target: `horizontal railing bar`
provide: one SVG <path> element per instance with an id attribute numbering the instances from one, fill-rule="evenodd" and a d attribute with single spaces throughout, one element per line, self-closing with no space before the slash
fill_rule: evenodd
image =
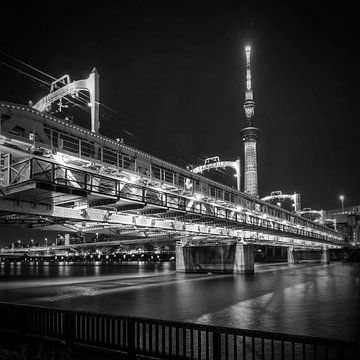
<path id="1" fill-rule="evenodd" d="M 48 159 L 44 160 L 34 157 L 27 159 L 32 165 L 34 162 L 49 164 L 55 169 L 53 171 L 60 170 L 66 185 L 69 186 L 73 183 L 81 183 L 80 189 L 93 191 L 99 193 L 106 194 L 110 191 L 115 193 L 110 195 L 123 197 L 125 194 L 118 190 L 117 184 L 124 184 L 132 188 L 139 190 L 146 189 L 154 193 L 158 192 L 154 189 L 140 185 L 130 184 L 121 180 L 102 175 L 96 174 L 90 171 L 74 168 L 70 166 L 60 165 Z M 293 221 L 286 225 L 282 224 L 275 225 L 277 221 L 282 221 L 284 217 L 275 217 L 274 219 L 266 221 L 255 214 L 249 215 L 252 220 L 247 220 L 244 214 L 240 217 L 240 223 L 245 221 L 248 226 L 257 226 L 269 230 L 274 230 L 273 227 L 276 227 L 279 231 L 300 236 L 308 237 L 322 241 L 341 242 L 340 236 L 336 241 L 327 238 L 331 234 L 336 237 L 334 231 L 321 225 L 312 223 L 310 221 L 300 217 L 301 221 L 305 221 L 307 228 L 303 234 L 301 229 L 298 229 Z M 226 216 L 220 216 L 220 212 L 226 214 L 227 210 L 220 205 L 216 205 L 214 209 L 219 219 L 226 218 Z M 110 189 L 104 188 L 101 184 L 95 185 L 92 183 L 92 179 L 96 179 L 97 182 L 103 182 L 115 186 Z M 201 208 L 193 209 L 187 208 L 188 211 L 198 214 L 202 214 L 205 212 Z M 80 179 L 67 178 L 67 171 L 79 175 Z M 143 195 L 136 195 L 139 199 L 143 199 Z M 89 180 L 90 182 L 85 181 L 81 182 L 80 178 Z M 291 213 L 291 217 L 297 217 L 297 214 Z M 124 197 L 131 199 L 130 193 Z M 215 206 L 208 203 L 205 203 L 206 206 Z M 235 206 L 237 203 L 230 202 Z M 321 230 L 322 234 L 316 233 Z M 269 223 L 274 223 L 270 227 Z M 172 196 L 176 195 L 168 194 Z"/>
<path id="2" fill-rule="evenodd" d="M 168 326 L 174 328 L 184 328 L 186 329 L 233 335 L 270 340 L 276 340 L 289 342 L 304 343 L 311 345 L 315 344 L 320 345 L 331 345 L 332 347 L 341 346 L 360 346 L 360 343 L 355 341 L 316 337 L 292 334 L 278 333 L 256 330 L 233 328 L 221 326 L 200 324 L 148 318 L 130 316 L 114 315 L 103 313 L 96 313 L 81 311 L 75 311 L 58 309 L 33 305 L 26 305 L 2 302 L 0 302 L 0 313 L 2 307 L 25 310 L 25 309 L 56 313 L 60 313 L 65 316 L 70 315 L 76 316 L 77 315 L 120 320 L 131 321 L 135 323 L 161 325 Z"/>

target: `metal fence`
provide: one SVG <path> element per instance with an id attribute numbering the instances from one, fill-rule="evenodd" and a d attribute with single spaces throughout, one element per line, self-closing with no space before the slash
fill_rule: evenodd
<path id="1" fill-rule="evenodd" d="M 125 353 L 128 359 L 136 359 L 137 355 L 150 356 L 155 359 L 182 359 L 213 360 L 232 359 L 251 360 L 264 359 L 275 360 L 282 359 L 300 360 L 336 359 L 340 360 L 360 358 L 360 343 L 313 337 L 289 335 L 284 334 L 224 327 L 132 317 L 62 310 L 48 308 L 0 303 L 0 331 L 17 332 L 25 335 L 35 335 L 47 339 L 58 339 L 67 343 L 118 351 Z"/>

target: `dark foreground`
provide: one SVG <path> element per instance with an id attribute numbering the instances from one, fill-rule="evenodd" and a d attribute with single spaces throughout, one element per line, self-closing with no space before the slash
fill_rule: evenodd
<path id="1" fill-rule="evenodd" d="M 353 342 L 248 330 L 170 321 L 60 310 L 48 308 L 0 303 L 0 330 L 1 340 L 0 359 L 7 359 L 106 359 L 136 359 L 140 358 L 165 359 L 253 359 L 320 359 L 350 360 L 360 358 L 360 344 Z"/>

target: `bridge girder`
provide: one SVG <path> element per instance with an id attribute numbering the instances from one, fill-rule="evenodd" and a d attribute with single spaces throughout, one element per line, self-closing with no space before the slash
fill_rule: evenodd
<path id="1" fill-rule="evenodd" d="M 3 134 L 0 138 L 0 151 L 6 154 L 7 160 L 4 169 L 4 177 L 0 210 L 27 215 L 42 216 L 59 221 L 72 230 L 83 229 L 94 232 L 96 227 L 104 229 L 123 229 L 131 226 L 135 229 L 148 229 L 153 232 L 162 231 L 186 235 L 193 234 L 223 238 L 230 237 L 241 239 L 245 231 L 256 231 L 269 234 L 275 234 L 282 238 L 322 244 L 333 241 L 334 246 L 342 246 L 340 235 L 323 227 L 314 224 L 288 212 L 269 206 L 263 202 L 222 186 L 204 178 L 186 173 L 177 167 L 124 145 L 119 146 L 109 139 L 45 114 L 40 114 L 33 109 L 11 104 L 1 104 L 0 110 L 6 119 Z M 74 136 L 77 152 L 69 154 L 69 149 L 64 147 L 64 143 L 54 145 L 45 131 L 47 126 L 51 128 L 51 134 L 58 132 L 70 133 Z M 108 147 L 119 152 L 124 151 L 138 160 L 127 165 L 135 168 L 124 167 L 124 158 L 117 153 L 117 165 L 110 165 L 103 156 Z M 86 145 L 89 141 L 93 142 L 103 155 L 97 156 L 86 155 Z M 154 172 L 143 176 L 139 172 L 143 163 L 151 167 L 154 162 Z M 41 138 L 29 143 L 27 135 L 33 132 L 36 126 L 35 134 Z M 19 124 L 24 131 L 24 135 L 14 135 L 14 131 Z M 186 187 L 187 181 L 191 181 L 192 187 Z M 64 140 L 58 136 L 56 141 Z M 120 158 L 123 162 L 120 168 Z M 117 170 L 116 174 L 111 170 Z"/>
<path id="2" fill-rule="evenodd" d="M 319 239 L 309 239 L 305 236 L 300 234 L 288 234 L 284 235 L 281 228 L 274 228 L 264 229 L 258 224 L 239 224 L 233 223 L 231 225 L 244 226 L 244 229 L 240 229 L 233 226 L 219 225 L 219 223 L 211 224 L 194 223 L 189 221 L 181 221 L 138 214 L 118 213 L 112 213 L 107 210 L 91 208 L 83 209 L 76 209 L 57 206 L 50 206 L 46 204 L 36 204 L 24 201 L 7 199 L 0 199 L 0 211 L 6 210 L 15 213 L 31 214 L 50 218 L 63 219 L 65 226 L 67 221 L 71 222 L 72 231 L 86 231 L 86 226 L 82 227 L 81 223 L 95 223 L 95 228 L 91 231 L 95 232 L 100 227 L 122 228 L 125 226 L 131 227 L 135 230 L 146 229 L 160 230 L 172 233 L 187 235 L 204 235 L 221 239 L 244 239 L 244 231 L 251 229 L 263 232 L 265 234 L 278 234 L 282 239 L 283 243 L 302 245 L 311 244 L 318 246 L 328 245 L 330 247 L 339 247 L 330 242 Z M 197 219 L 202 219 L 199 215 Z"/>

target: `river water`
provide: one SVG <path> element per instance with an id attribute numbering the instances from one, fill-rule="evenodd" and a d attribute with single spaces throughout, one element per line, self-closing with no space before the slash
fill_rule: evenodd
<path id="1" fill-rule="evenodd" d="M 255 265 L 255 275 L 184 274 L 175 272 L 174 262 L 148 263 L 140 262 L 117 265 L 91 264 L 92 265 L 66 264 L 31 265 L 27 264 L 0 264 L 0 301 L 76 310 L 82 310 L 113 314 L 130 315 L 252 329 L 360 341 L 360 264 L 335 262 L 328 265 L 312 264 L 287 265 L 286 263 Z"/>

